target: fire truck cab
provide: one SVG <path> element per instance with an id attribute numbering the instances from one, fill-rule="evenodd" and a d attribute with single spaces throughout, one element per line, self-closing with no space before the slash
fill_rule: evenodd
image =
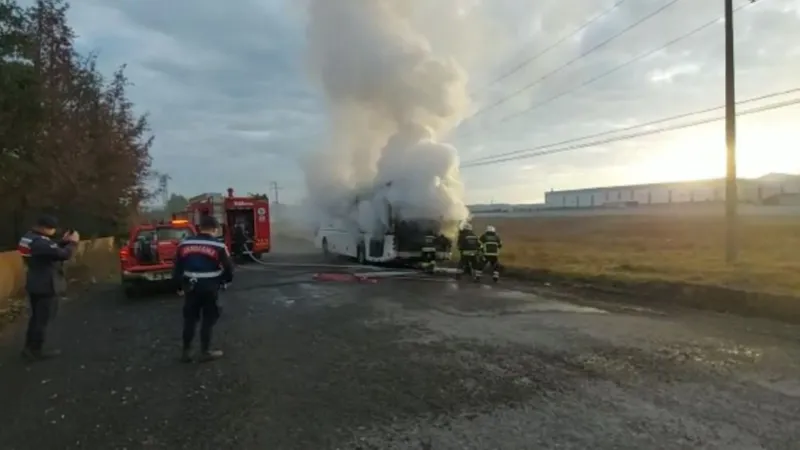
<path id="1" fill-rule="evenodd" d="M 196 230 L 188 220 L 174 220 L 170 221 L 137 225 L 130 230 L 128 240 L 120 250 L 119 254 L 122 286 L 127 297 L 133 297 L 143 286 L 170 282 L 178 244 L 182 240 L 196 234 Z"/>
<path id="2" fill-rule="evenodd" d="M 221 239 L 232 253 L 234 253 L 235 231 L 238 227 L 244 234 L 246 251 L 249 251 L 254 258 L 260 259 L 264 253 L 268 253 L 271 248 L 269 200 L 251 197 L 236 197 L 232 188 L 227 188 L 227 196 L 217 193 L 206 193 L 190 198 L 186 211 L 189 222 L 195 226 L 199 225 L 200 218 L 207 215 L 215 217 L 222 227 L 222 234 Z"/>

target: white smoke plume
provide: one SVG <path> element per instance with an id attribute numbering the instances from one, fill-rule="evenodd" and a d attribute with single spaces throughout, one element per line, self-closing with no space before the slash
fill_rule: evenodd
<path id="1" fill-rule="evenodd" d="M 328 215 L 351 219 L 365 231 L 382 232 L 388 221 L 385 204 L 391 204 L 393 213 L 405 220 L 431 219 L 454 223 L 467 219 L 468 211 L 463 201 L 463 186 L 460 179 L 458 154 L 453 146 L 439 142 L 439 138 L 465 117 L 470 105 L 465 71 L 450 55 L 435 55 L 426 37 L 414 25 L 408 0 L 309 0 L 308 34 L 311 66 L 328 100 L 330 135 L 327 145 L 308 161 L 306 179 L 311 200 Z M 355 205 L 357 194 L 362 201 Z"/>

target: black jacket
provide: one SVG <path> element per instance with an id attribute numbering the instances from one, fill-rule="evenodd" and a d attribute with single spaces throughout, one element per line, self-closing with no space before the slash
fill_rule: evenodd
<path id="1" fill-rule="evenodd" d="M 477 235 L 473 232 L 469 230 L 464 230 L 459 237 L 458 245 L 459 251 L 476 251 L 480 249 L 480 242 Z"/>
<path id="2" fill-rule="evenodd" d="M 486 232 L 480 236 L 480 241 L 483 246 L 484 250 L 484 254 L 488 256 L 498 256 L 499 251 L 502 247 L 502 242 L 499 235 L 495 232 L 490 232 Z"/>
<path id="3" fill-rule="evenodd" d="M 63 263 L 71 258 L 77 248 L 77 244 L 72 242 L 55 242 L 48 237 L 35 231 L 29 231 L 19 240 L 18 249 L 22 256 L 27 268 L 25 289 L 29 295 L 44 296 L 53 296 L 65 294 L 67 285 L 64 275 Z"/>

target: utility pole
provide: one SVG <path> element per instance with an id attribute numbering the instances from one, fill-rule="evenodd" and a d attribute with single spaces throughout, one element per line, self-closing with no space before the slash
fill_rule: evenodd
<path id="1" fill-rule="evenodd" d="M 735 263 L 738 257 L 738 247 L 739 241 L 737 172 L 736 155 L 736 144 L 735 69 L 734 46 L 733 0 L 725 0 L 725 103 L 727 162 L 726 179 L 726 260 L 728 264 Z"/>
<path id="2" fill-rule="evenodd" d="M 172 178 L 166 174 L 162 174 L 158 176 L 159 180 L 159 189 L 161 192 L 162 200 L 165 206 L 165 208 L 168 203 L 170 198 L 169 188 L 168 190 L 169 180 Z"/>
<path id="3" fill-rule="evenodd" d="M 283 189 L 279 186 L 277 182 L 273 181 L 270 183 L 274 193 L 274 201 L 276 204 L 280 204 L 279 199 L 279 191 Z"/>

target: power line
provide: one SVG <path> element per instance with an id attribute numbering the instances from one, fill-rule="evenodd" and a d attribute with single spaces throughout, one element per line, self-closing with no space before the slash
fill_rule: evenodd
<path id="1" fill-rule="evenodd" d="M 565 35 L 560 39 L 533 56 L 526 59 L 483 87 L 480 91 L 486 90 L 509 77 L 543 56 L 570 38 L 576 35 L 615 10 L 628 0 L 618 0 L 613 6 L 590 19 L 578 28 L 570 33 Z"/>
<path id="2" fill-rule="evenodd" d="M 610 75 L 622 69 L 646 58 L 698 33 L 724 20 L 724 15 L 710 21 L 658 47 L 640 54 L 633 58 L 609 70 L 586 81 L 571 90 L 568 90 L 537 103 L 521 111 L 511 114 L 500 119 L 497 123 L 503 123 L 535 110 L 558 99 L 573 93 Z M 749 1 L 748 2 L 734 9 L 735 13 L 755 3 Z"/>
<path id="3" fill-rule="evenodd" d="M 611 138 L 599 141 L 593 141 L 581 144 L 565 147 L 512 156 L 505 158 L 482 162 L 478 162 L 462 166 L 462 168 L 476 167 L 486 165 L 490 165 L 515 160 L 525 159 L 576 150 L 611 143 L 652 135 L 693 127 L 724 120 L 726 116 L 720 116 L 712 118 L 705 119 L 658 129 L 645 131 Z M 800 98 L 790 100 L 766 105 L 737 113 L 737 117 L 745 116 L 783 108 L 795 105 L 800 104 Z"/>
<path id="4" fill-rule="evenodd" d="M 502 158 L 564 145 L 586 140 L 639 129 L 646 128 L 663 123 L 712 112 L 725 108 L 725 105 L 718 106 L 662 118 L 636 125 L 606 131 L 569 139 L 549 144 L 540 145 L 532 148 L 513 151 L 474 159 L 463 164 L 462 167 L 470 167 L 475 164 L 490 160 L 494 160 L 498 158 Z M 738 105 L 742 105 L 800 92 L 800 87 L 753 97 L 737 102 Z"/>
<path id="5" fill-rule="evenodd" d="M 480 109 L 466 119 L 463 123 L 476 117 L 498 106 L 503 104 L 512 98 L 533 87 L 570 66 L 576 62 L 586 57 L 610 43 L 643 23 L 661 13 L 681 0 L 670 0 L 669 2 L 601 42 L 588 50 L 577 57 L 570 60 L 564 64 L 549 72 L 539 78 L 508 95 L 489 105 Z"/>

